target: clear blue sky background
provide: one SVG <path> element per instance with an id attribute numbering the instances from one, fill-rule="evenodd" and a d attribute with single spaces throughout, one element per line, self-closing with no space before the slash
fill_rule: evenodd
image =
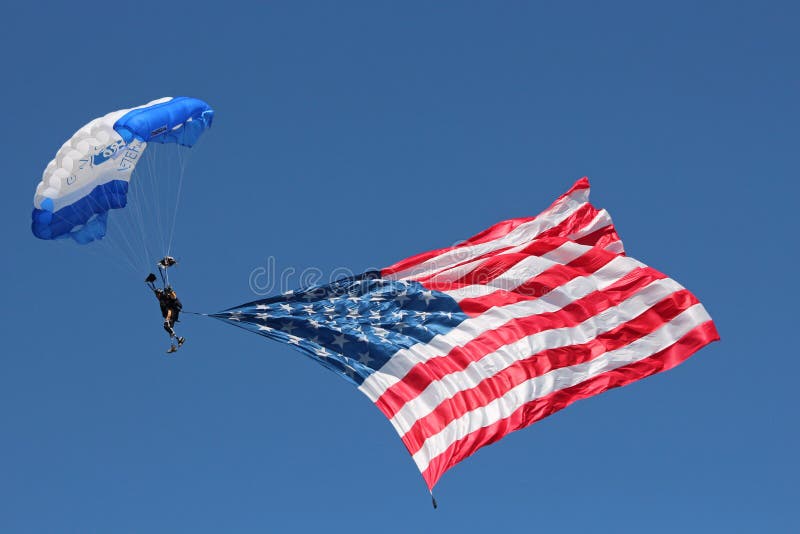
<path id="1" fill-rule="evenodd" d="M 541 3 L 537 2 L 369 2 L 212 3 L 8 5 L 0 21 L 3 181 L 0 215 L 3 241 L 0 371 L 0 532 L 549 532 L 798 532 L 797 299 L 798 94 L 799 82 L 796 2 Z M 609 209 L 631 255 L 671 275 L 696 293 L 717 322 L 722 339 L 676 369 L 575 405 L 474 455 L 445 475 L 436 489 L 441 508 L 432 510 L 422 479 L 393 429 L 375 407 L 352 386 L 289 348 L 207 319 L 187 317 L 181 325 L 189 340 L 177 357 L 167 357 L 156 304 L 135 276 L 75 249 L 36 240 L 29 232 L 31 197 L 44 167 L 64 140 L 90 118 L 166 95 L 190 95 L 205 99 L 218 110 L 215 125 L 192 156 L 178 227 L 177 252 L 183 261 L 174 279 L 189 310 L 214 311 L 255 298 L 248 286 L 249 273 L 274 255 L 280 268 L 380 267 L 422 250 L 448 245 L 502 219 L 536 214 L 584 174 L 592 179 L 594 204 Z"/>

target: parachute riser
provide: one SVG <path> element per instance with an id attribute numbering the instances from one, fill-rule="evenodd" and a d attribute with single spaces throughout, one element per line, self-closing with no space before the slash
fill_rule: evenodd
<path id="1" fill-rule="evenodd" d="M 168 268 L 177 264 L 177 260 L 170 256 L 166 256 L 157 263 L 158 268 L 162 281 L 164 287 L 168 286 L 168 274 L 167 270 Z"/>

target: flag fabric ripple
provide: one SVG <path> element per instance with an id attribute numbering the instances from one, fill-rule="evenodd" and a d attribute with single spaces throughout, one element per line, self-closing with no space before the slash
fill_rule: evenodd
<path id="1" fill-rule="evenodd" d="M 453 247 L 422 253 L 377 271 L 244 304 L 212 315 L 219 319 L 293 346 L 357 386 L 384 413 L 401 437 L 431 490 L 445 471 L 474 452 L 577 401 L 676 366 L 706 344 L 719 339 L 713 321 L 695 296 L 664 274 L 627 256 L 608 213 L 589 204 L 589 179 L 583 178 L 538 216 L 504 221 Z"/>

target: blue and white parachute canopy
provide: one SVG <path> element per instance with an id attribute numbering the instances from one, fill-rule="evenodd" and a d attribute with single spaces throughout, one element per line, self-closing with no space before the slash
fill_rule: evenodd
<path id="1" fill-rule="evenodd" d="M 212 124 L 214 112 L 203 100 L 186 97 L 166 97 L 136 108 L 119 110 L 93 120 L 80 129 L 60 148 L 55 157 L 47 166 L 35 192 L 32 219 L 32 231 L 36 237 L 47 240 L 69 238 L 82 245 L 105 237 L 108 211 L 125 207 L 131 176 L 148 143 L 168 143 L 191 147 Z"/>

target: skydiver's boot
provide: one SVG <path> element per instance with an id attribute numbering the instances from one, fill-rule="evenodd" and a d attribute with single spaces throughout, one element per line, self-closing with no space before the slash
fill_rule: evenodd
<path id="1" fill-rule="evenodd" d="M 167 351 L 165 352 L 168 354 L 173 353 L 177 351 L 177 347 L 173 344 L 169 347 L 171 348 Z"/>
<path id="2" fill-rule="evenodd" d="M 183 345 L 185 341 L 185 337 L 177 337 L 178 347 L 182 346 Z"/>

